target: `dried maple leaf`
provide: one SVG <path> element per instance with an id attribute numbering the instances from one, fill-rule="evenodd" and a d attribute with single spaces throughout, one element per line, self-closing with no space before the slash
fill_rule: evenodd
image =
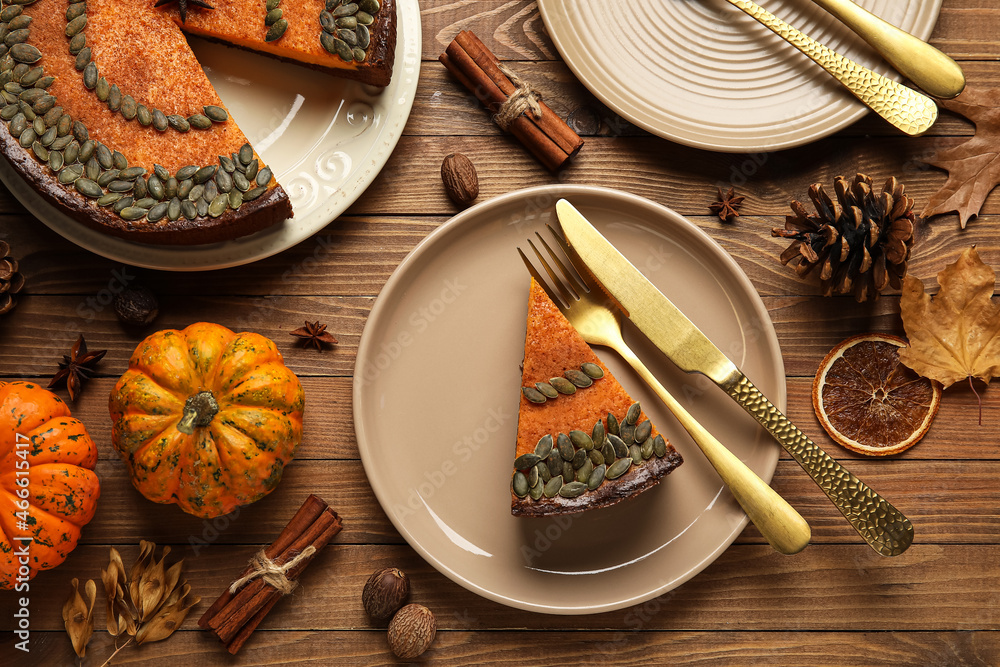
<path id="1" fill-rule="evenodd" d="M 921 281 L 909 276 L 904 279 L 900 304 L 903 323 L 910 345 L 899 352 L 900 361 L 922 376 L 939 381 L 946 388 L 959 381 L 976 378 L 987 383 L 1000 372 L 1000 306 L 992 300 L 995 282 L 994 270 L 983 263 L 973 247 L 963 252 L 959 259 L 938 274 L 939 292 L 933 299 L 925 291 Z"/>
<path id="2" fill-rule="evenodd" d="M 931 197 L 920 216 L 927 217 L 953 211 L 958 213 L 961 228 L 965 228 L 969 219 L 978 215 L 986 198 L 996 185 L 1000 184 L 1000 88 L 980 89 L 968 87 L 959 97 L 952 100 L 938 100 L 939 104 L 947 109 L 963 116 L 975 124 L 976 130 L 973 138 L 957 146 L 938 151 L 924 162 L 950 172 L 945 185 Z"/>

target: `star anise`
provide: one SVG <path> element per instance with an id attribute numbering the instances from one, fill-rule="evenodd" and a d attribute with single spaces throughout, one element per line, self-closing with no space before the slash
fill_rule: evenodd
<path id="1" fill-rule="evenodd" d="M 69 355 L 63 355 L 63 361 L 59 363 L 59 369 L 47 387 L 52 388 L 64 382 L 67 388 L 70 399 L 75 401 L 77 395 L 81 390 L 83 383 L 90 379 L 96 365 L 105 355 L 107 350 L 88 352 L 82 333 L 72 347 Z"/>
<path id="2" fill-rule="evenodd" d="M 180 16 L 182 20 L 182 23 L 186 23 L 187 8 L 189 4 L 207 9 L 214 9 L 214 7 L 203 0 L 157 0 L 153 7 L 158 7 L 169 4 L 176 1 L 178 4 Z"/>
<path id="3" fill-rule="evenodd" d="M 727 222 L 732 218 L 740 216 L 738 211 L 746 197 L 744 196 L 735 196 L 734 188 L 730 188 L 728 192 L 724 194 L 720 186 L 718 189 L 719 200 L 709 205 L 710 210 L 717 215 L 723 222 Z"/>
<path id="4" fill-rule="evenodd" d="M 296 329 L 289 334 L 303 339 L 304 347 L 313 346 L 318 350 L 323 350 L 323 343 L 330 344 L 337 344 L 337 338 L 326 332 L 327 325 L 319 323 L 319 321 L 311 323 L 305 320 L 305 326 Z"/>

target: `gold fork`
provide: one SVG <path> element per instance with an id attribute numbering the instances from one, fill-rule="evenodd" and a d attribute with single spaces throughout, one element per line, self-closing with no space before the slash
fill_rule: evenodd
<path id="1" fill-rule="evenodd" d="M 807 522 L 782 498 L 690 415 L 658 381 L 622 339 L 620 314 L 590 277 L 585 267 L 563 238 L 549 225 L 550 232 L 579 274 L 574 275 L 539 233 L 534 234 L 565 278 L 560 279 L 530 238 L 527 242 L 551 280 L 545 280 L 519 247 L 518 252 L 528 270 L 587 343 L 605 346 L 614 350 L 633 367 L 664 403 L 696 442 L 751 520 L 773 548 L 784 554 L 793 554 L 802 550 L 809 541 L 812 532 Z"/>

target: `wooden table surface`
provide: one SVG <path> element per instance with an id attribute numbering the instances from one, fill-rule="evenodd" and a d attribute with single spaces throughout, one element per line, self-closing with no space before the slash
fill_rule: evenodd
<path id="1" fill-rule="evenodd" d="M 863 306 L 846 297 L 828 299 L 777 261 L 786 244 L 769 233 L 783 222 L 791 199 L 806 199 L 808 185 L 861 171 L 881 180 L 895 174 L 916 200 L 918 212 L 945 180 L 945 173 L 920 163 L 937 147 L 959 144 L 974 131 L 968 122 L 946 113 L 924 138 L 906 138 L 872 115 L 830 138 L 796 149 L 753 156 L 704 152 L 646 135 L 610 113 L 575 79 L 546 35 L 536 4 L 528 0 L 422 0 L 423 68 L 411 118 L 393 156 L 376 181 L 347 213 L 310 240 L 250 266 L 196 274 L 165 273 L 124 266 L 77 248 L 31 217 L 7 191 L 0 188 L 0 235 L 20 259 L 28 284 L 16 310 L 0 320 L 0 378 L 48 381 L 79 332 L 108 355 L 74 407 L 100 446 L 98 513 L 67 562 L 31 581 L 30 655 L 13 650 L 14 594 L 0 594 L 0 663 L 58 665 L 74 662 L 59 614 L 73 577 L 97 579 L 113 544 L 130 564 L 141 538 L 172 545 L 185 556 L 188 581 L 204 600 L 176 634 L 164 642 L 124 650 L 115 664 L 184 665 L 249 664 L 394 665 L 383 631 L 369 624 L 359 601 L 366 576 L 379 567 L 397 564 L 412 576 L 415 600 L 433 609 L 441 629 L 425 664 L 815 665 L 819 664 L 1000 665 L 1000 395 L 983 387 L 983 426 L 977 426 L 976 398 L 964 384 L 947 390 L 938 416 L 925 440 L 899 457 L 881 461 L 855 456 L 828 440 L 814 417 L 810 402 L 811 377 L 828 349 L 848 335 L 872 331 L 902 333 L 895 293 Z M 482 201 L 525 186 L 562 182 L 613 186 L 666 205 L 691 219 L 731 253 L 752 281 L 771 313 L 784 356 L 791 419 L 913 520 L 917 539 L 905 554 L 888 560 L 870 550 L 798 466 L 783 453 L 772 484 L 813 525 L 812 543 L 798 556 L 777 555 L 751 525 L 715 563 L 675 591 L 632 608 L 597 615 L 564 617 L 523 612 L 478 597 L 435 571 L 403 541 L 375 500 L 362 469 L 352 423 L 351 384 L 359 338 L 372 304 L 395 267 L 420 240 L 457 211 L 443 192 L 438 170 L 443 156 L 456 150 L 469 156 L 479 169 Z M 161 297 L 161 312 L 151 331 L 209 319 L 239 330 L 251 328 L 277 341 L 290 367 L 301 377 L 309 399 L 303 444 L 274 494 L 214 525 L 141 498 L 111 446 L 106 397 L 141 336 L 124 332 L 107 303 L 122 280 L 145 282 Z M 310 491 L 325 497 L 344 517 L 345 529 L 308 570 L 299 592 L 280 603 L 235 660 L 195 624 L 199 615 L 259 546 L 271 541 Z M 499 130 L 435 60 L 461 29 L 472 30 L 542 91 L 548 104 L 589 137 L 569 169 L 552 176 Z M 1000 79 L 1000 10 L 993 0 L 946 0 L 931 41 L 963 63 L 971 86 L 989 87 Z M 935 274 L 973 243 L 987 264 L 1000 267 L 1000 197 L 993 196 L 964 232 L 952 214 L 919 226 L 909 271 L 936 291 Z M 296 346 L 287 332 L 308 318 L 326 321 L 341 343 L 323 354 Z M 718 184 L 733 182 L 747 198 L 742 217 L 727 225 L 708 214 Z M 85 664 L 98 666 L 110 652 L 110 637 L 98 631 Z M 100 583 L 95 625 L 105 626 Z"/>

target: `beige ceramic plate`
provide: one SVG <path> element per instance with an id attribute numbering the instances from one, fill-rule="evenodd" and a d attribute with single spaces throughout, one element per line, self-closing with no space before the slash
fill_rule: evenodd
<path id="1" fill-rule="evenodd" d="M 217 269 L 249 263 L 279 253 L 320 231 L 343 212 L 365 191 L 385 164 L 400 137 L 414 99 L 420 67 L 421 35 L 418 0 L 401 0 L 397 4 L 398 31 L 392 82 L 383 89 L 337 78 L 318 71 L 192 37 L 191 44 L 208 77 L 240 127 L 288 193 L 295 216 L 258 233 L 223 243 L 190 246 L 157 246 L 133 243 L 88 229 L 55 209 L 17 175 L 6 160 L 0 159 L 0 179 L 31 213 L 62 236 L 82 247 L 110 259 L 148 268 L 182 271 Z"/>
<path id="2" fill-rule="evenodd" d="M 847 91 L 799 52 L 725 0 L 605 0 L 597 3 L 574 0 L 538 0 L 543 20 L 561 55 L 585 85 L 608 106 L 633 123 L 663 137 L 698 148 L 737 152 L 764 151 L 799 146 L 826 136 L 861 118 L 868 110 Z M 882 73 L 900 78 L 867 45 L 809 0 L 760 0 L 759 5 L 840 53 Z M 856 0 L 857 4 L 925 40 L 931 34 L 942 0 Z"/>
<path id="3" fill-rule="evenodd" d="M 601 357 L 683 455 L 686 462 L 652 491 L 613 507 L 557 519 L 514 518 L 510 515 L 509 485 L 515 438 L 529 277 L 514 248 L 547 223 L 555 223 L 554 204 L 562 196 L 574 204 L 739 365 L 777 405 L 784 407 L 785 393 L 783 366 L 774 330 L 763 303 L 736 263 L 701 230 L 674 212 L 645 199 L 607 189 L 578 186 L 549 186 L 513 192 L 467 210 L 433 232 L 406 258 L 384 287 L 369 317 L 360 344 L 354 384 L 354 416 L 359 449 L 369 481 L 383 509 L 409 544 L 441 572 L 473 592 L 514 607 L 547 613 L 582 614 L 627 607 L 673 589 L 706 567 L 731 543 L 746 524 L 746 517 L 704 458 L 643 382 L 612 353 L 598 347 Z M 631 330 L 626 335 L 663 383 L 724 442 L 766 480 L 774 473 L 779 448 L 739 407 L 705 378 L 681 373 Z"/>

